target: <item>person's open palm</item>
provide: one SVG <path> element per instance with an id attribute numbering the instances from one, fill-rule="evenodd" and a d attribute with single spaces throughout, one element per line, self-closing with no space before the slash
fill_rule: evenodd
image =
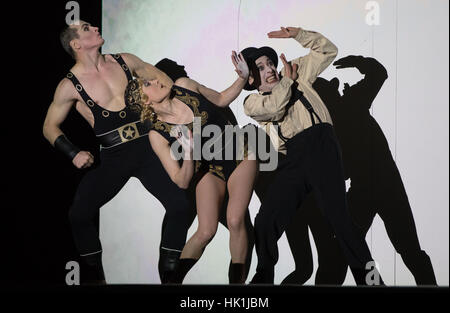
<path id="1" fill-rule="evenodd" d="M 334 62 L 333 65 L 336 66 L 336 69 L 349 68 L 356 67 L 356 66 L 361 58 L 361 57 L 351 55 L 339 59 Z"/>
<path id="2" fill-rule="evenodd" d="M 241 52 L 238 56 L 235 51 L 232 51 L 232 55 L 231 57 L 233 65 L 235 66 L 235 70 L 240 77 L 244 79 L 248 79 L 249 75 L 249 68 Z"/>
<path id="3" fill-rule="evenodd" d="M 285 77 L 288 77 L 295 81 L 298 77 L 298 72 L 297 74 L 298 68 L 298 64 L 293 64 L 293 65 L 289 62 L 286 59 L 285 55 L 282 53 L 280 57 L 282 61 L 285 71 Z"/>

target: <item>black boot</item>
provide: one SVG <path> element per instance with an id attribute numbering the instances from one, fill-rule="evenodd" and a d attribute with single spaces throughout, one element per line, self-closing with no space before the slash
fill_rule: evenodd
<path id="1" fill-rule="evenodd" d="M 102 265 L 96 266 L 92 266 L 86 265 L 83 267 L 81 267 L 80 276 L 82 285 L 106 285 L 106 282 L 104 272 Z"/>
<path id="2" fill-rule="evenodd" d="M 102 253 L 97 253 L 99 254 L 95 254 L 87 256 L 82 256 L 82 262 L 80 270 L 81 285 L 106 285 L 106 281 L 102 264 Z"/>
<path id="3" fill-rule="evenodd" d="M 183 258 L 179 260 L 179 264 L 177 268 L 169 280 L 169 283 L 179 284 L 183 284 L 182 283 L 185 277 L 191 268 L 195 265 L 198 260 L 199 259 Z"/>
<path id="4" fill-rule="evenodd" d="M 162 284 L 165 284 L 169 283 L 176 270 L 179 265 L 179 258 L 182 252 L 160 248 L 160 256 L 158 264 L 158 268 L 161 281 Z"/>
<path id="5" fill-rule="evenodd" d="M 246 268 L 245 264 L 239 263 L 234 263 L 230 262 L 228 276 L 229 280 L 229 284 L 245 284 L 246 276 Z"/>
<path id="6" fill-rule="evenodd" d="M 406 266 L 414 276 L 417 285 L 437 285 L 436 279 L 432 264 L 430 259 L 426 252 L 421 250 L 417 253 L 406 253 L 400 254 Z"/>
<path id="7" fill-rule="evenodd" d="M 258 267 L 256 273 L 250 282 L 250 284 L 274 284 L 274 268 L 262 268 L 258 269 Z"/>

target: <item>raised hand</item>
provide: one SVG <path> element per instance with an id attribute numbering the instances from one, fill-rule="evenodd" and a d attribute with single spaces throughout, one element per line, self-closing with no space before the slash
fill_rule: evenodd
<path id="1" fill-rule="evenodd" d="M 286 59 L 285 55 L 283 53 L 279 56 L 282 61 L 285 71 L 285 77 L 288 77 L 295 81 L 298 77 L 298 71 L 297 73 L 298 68 L 298 64 L 295 64 L 291 65 Z"/>
<path id="2" fill-rule="evenodd" d="M 248 79 L 249 75 L 249 69 L 247 64 L 242 54 L 237 55 L 236 51 L 232 51 L 232 55 L 231 58 L 236 72 L 239 76 L 240 77 L 246 80 Z"/>
<path id="3" fill-rule="evenodd" d="M 297 35 L 300 29 L 301 28 L 291 27 L 280 27 L 281 30 L 273 31 L 269 32 L 268 35 L 269 38 L 295 38 Z"/>
<path id="4" fill-rule="evenodd" d="M 337 67 L 335 68 L 338 69 L 355 67 L 360 61 L 362 57 L 360 56 L 355 56 L 351 55 L 337 60 L 332 64 Z"/>

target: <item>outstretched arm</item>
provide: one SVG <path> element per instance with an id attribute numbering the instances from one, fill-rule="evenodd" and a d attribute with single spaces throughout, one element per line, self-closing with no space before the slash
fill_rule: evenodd
<path id="1" fill-rule="evenodd" d="M 364 78 L 354 85 L 350 86 L 346 82 L 344 85 L 344 89 L 343 91 L 344 97 L 348 97 L 357 98 L 359 103 L 364 104 L 369 109 L 388 76 L 386 68 L 374 58 L 351 55 L 340 59 L 333 63 L 336 67 L 336 69 L 349 68 L 356 67 L 361 74 L 365 75 Z"/>
<path id="2" fill-rule="evenodd" d="M 170 145 L 168 143 L 166 139 L 157 132 L 152 129 L 149 133 L 149 139 L 152 147 L 172 181 L 178 186 L 183 189 L 187 189 L 192 178 L 194 171 L 192 152 L 192 135 L 190 131 L 184 135 L 182 129 L 174 128 L 176 138 L 183 148 L 184 154 L 182 166 L 179 165 L 178 160 L 175 159 L 171 153 Z"/>
<path id="3" fill-rule="evenodd" d="M 268 34 L 269 38 L 293 38 L 299 42 L 303 47 L 311 49 L 309 54 L 291 61 L 292 64 L 298 64 L 298 71 L 299 79 L 308 82 L 312 84 L 320 73 L 321 73 L 329 66 L 336 56 L 338 52 L 337 47 L 329 40 L 319 33 L 312 31 L 308 31 L 301 28 L 291 27 L 281 27 L 281 30 L 269 32 Z M 284 68 L 281 73 L 284 74 Z"/>
<path id="4" fill-rule="evenodd" d="M 86 168 L 92 165 L 94 161 L 93 155 L 87 151 L 81 151 L 67 140 L 60 127 L 66 118 L 71 108 L 76 101 L 74 94 L 74 89 L 70 81 L 63 79 L 59 84 L 55 92 L 53 100 L 49 107 L 43 126 L 43 136 L 56 148 L 67 155 L 71 159 L 73 164 L 78 168 Z"/>
<path id="5" fill-rule="evenodd" d="M 130 68 L 130 69 L 134 76 L 141 78 L 146 78 L 144 79 L 151 80 L 156 79 L 162 84 L 170 88 L 172 87 L 173 83 L 169 76 L 151 64 L 145 62 L 138 57 L 132 54 L 128 53 L 122 53 L 121 55 Z"/>
<path id="6" fill-rule="evenodd" d="M 177 82 L 181 86 L 188 89 L 193 90 L 201 94 L 211 102 L 220 107 L 225 107 L 230 106 L 231 102 L 235 100 L 242 90 L 246 83 L 249 75 L 249 70 L 247 65 L 242 55 L 243 54 L 237 55 L 235 51 L 233 51 L 231 56 L 235 69 L 239 76 L 233 84 L 222 92 L 218 92 L 203 85 L 191 79 L 186 78 L 178 79 Z"/>

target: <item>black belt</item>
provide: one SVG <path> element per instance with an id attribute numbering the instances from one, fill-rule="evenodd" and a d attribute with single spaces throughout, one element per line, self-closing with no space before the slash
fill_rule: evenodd
<path id="1" fill-rule="evenodd" d="M 110 148 L 136 139 L 146 135 L 149 132 L 151 125 L 150 123 L 143 123 L 139 121 L 127 124 L 126 124 L 114 130 L 109 132 L 102 135 L 97 136 L 98 141 L 101 145 L 101 148 Z"/>

